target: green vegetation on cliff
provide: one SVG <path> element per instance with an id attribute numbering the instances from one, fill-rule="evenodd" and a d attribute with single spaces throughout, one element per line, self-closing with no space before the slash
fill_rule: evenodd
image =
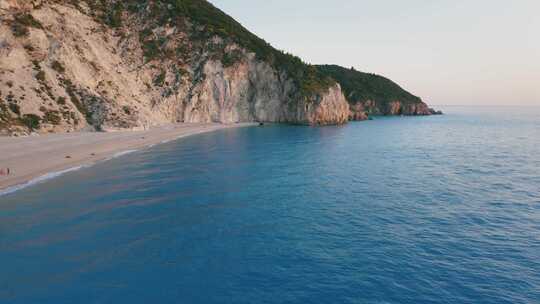
<path id="1" fill-rule="evenodd" d="M 86 2 L 97 17 L 112 28 L 119 28 L 124 24 L 123 19 L 134 14 L 145 20 L 145 27 L 140 33 L 140 39 L 144 55 L 147 61 L 169 59 L 178 56 L 189 59 L 194 53 L 210 53 L 213 59 L 220 60 L 225 67 L 230 67 L 243 58 L 237 51 L 225 51 L 223 45 L 217 46 L 212 44 L 213 37 L 218 36 L 228 43 L 234 43 L 255 54 L 259 60 L 267 62 L 280 72 L 285 72 L 295 83 L 301 96 L 307 96 L 325 91 L 337 81 L 341 86 L 349 102 L 354 103 L 371 100 L 382 104 L 397 100 L 405 104 L 422 103 L 421 99 L 411 94 L 389 79 L 378 75 L 365 73 L 333 65 L 316 66 L 305 63 L 298 57 L 276 49 L 264 40 L 253 34 L 234 19 L 205 0 L 70 0 L 74 5 L 82 1 Z M 180 47 L 175 51 L 166 48 L 167 39 L 155 35 L 155 28 L 168 24 L 172 24 L 187 32 L 193 45 Z"/>
<path id="2" fill-rule="evenodd" d="M 210 42 L 214 36 L 218 36 L 225 41 L 235 43 L 245 49 L 256 54 L 257 58 L 268 63 L 281 72 L 285 72 L 295 83 L 301 95 L 307 96 L 327 90 L 336 81 L 322 73 L 314 66 L 304 63 L 300 58 L 273 48 L 270 44 L 252 33 L 231 17 L 205 0 L 84 0 L 94 12 L 102 12 L 95 15 L 112 28 L 118 28 L 123 24 L 122 17 L 125 12 L 144 15 L 148 23 L 157 26 L 173 23 L 181 28 L 188 30 L 187 24 L 193 25 L 190 29 L 190 39 L 197 41 L 204 44 Z M 170 58 L 174 55 L 164 49 L 166 41 L 151 37 L 153 28 L 147 28 L 141 34 L 141 40 L 144 54 L 149 60 Z M 222 61 L 226 67 L 233 65 L 240 57 L 226 52 L 222 49 L 212 50 L 219 55 L 218 59 Z M 178 50 L 177 54 L 185 54 L 187 50 Z M 71 0 L 75 5 L 79 0 Z"/>
<path id="3" fill-rule="evenodd" d="M 296 83 L 303 94 L 307 94 L 319 92 L 325 90 L 334 83 L 331 77 L 327 77 L 321 73 L 314 66 L 304 63 L 299 57 L 277 50 L 264 40 L 260 38 L 252 33 L 231 17 L 205 0 L 162 0 L 175 8 L 171 12 L 173 18 L 185 17 L 200 26 L 205 28 L 199 33 L 206 39 L 210 39 L 214 34 L 224 39 L 229 40 L 256 54 L 257 58 L 269 63 L 279 70 L 287 73 Z M 225 57 L 226 62 L 230 58 Z"/>
<path id="4" fill-rule="evenodd" d="M 375 74 L 371 74 L 357 71 L 351 67 L 350 69 L 335 65 L 321 65 L 316 67 L 321 73 L 336 80 L 341 86 L 348 101 L 351 103 L 363 102 L 369 100 L 381 103 L 386 103 L 398 100 L 405 104 L 410 103 L 422 103 L 420 98 L 411 94 L 392 81 L 384 77 Z"/>

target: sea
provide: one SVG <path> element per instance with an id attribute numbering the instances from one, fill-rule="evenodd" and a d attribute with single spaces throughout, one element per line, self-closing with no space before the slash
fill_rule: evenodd
<path id="1" fill-rule="evenodd" d="M 339 303 L 425 303 L 540 304 L 540 107 L 442 107 L 446 115 L 423 117 L 379 117 L 342 126 L 316 127 L 273 125 L 221 130 L 159 145 L 36 183 L 18 191 L 0 196 L 0 303 Z"/>

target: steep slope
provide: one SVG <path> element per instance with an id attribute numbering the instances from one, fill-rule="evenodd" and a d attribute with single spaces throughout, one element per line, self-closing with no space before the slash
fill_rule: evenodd
<path id="1" fill-rule="evenodd" d="M 349 103 L 351 112 L 350 120 L 360 120 L 364 119 L 369 115 L 423 115 L 442 114 L 431 109 L 418 97 L 411 94 L 392 81 L 384 77 L 378 75 L 365 73 L 357 71 L 353 68 L 349 69 L 335 65 L 321 65 L 317 67 L 321 73 L 336 80 L 340 84 Z"/>
<path id="2" fill-rule="evenodd" d="M 229 17 L 205 1 L 113 1 L 35 1 L 1 0 L 0 47 L 0 132 L 11 134 L 26 134 L 32 131 L 43 132 L 59 132 L 86 129 L 93 130 L 137 129 L 173 122 L 218 122 L 227 123 L 257 121 L 280 122 L 303 124 L 341 124 L 348 120 L 348 105 L 338 84 L 330 78 L 320 76 L 317 69 L 303 63 L 296 57 L 281 53 L 250 33 Z"/>
<path id="3" fill-rule="evenodd" d="M 69 132 L 79 130 L 97 130 L 142 129 L 173 122 L 213 122 L 230 123 L 255 121 L 318 125 L 347 123 L 349 117 L 360 118 L 350 113 L 349 105 L 335 76 L 324 69 L 304 63 L 297 57 L 278 51 L 243 27 L 238 22 L 204 0 L 0 0 L 0 134 L 22 135 L 34 132 Z"/>

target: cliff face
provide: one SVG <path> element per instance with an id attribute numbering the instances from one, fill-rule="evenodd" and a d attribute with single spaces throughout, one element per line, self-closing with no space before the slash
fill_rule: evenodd
<path id="1" fill-rule="evenodd" d="M 349 106 L 337 83 L 328 88 L 323 94 L 315 94 L 306 98 L 290 97 L 295 95 L 297 90 L 292 81 L 284 74 L 280 74 L 265 62 L 257 61 L 252 54 L 247 56 L 232 67 L 225 68 L 220 61 L 209 61 L 204 64 L 203 73 L 205 78 L 190 88 L 192 97 L 188 95 L 184 106 L 180 106 L 182 121 L 189 122 L 220 122 L 227 123 L 253 121 L 316 125 L 341 124 L 347 121 Z"/>
<path id="2" fill-rule="evenodd" d="M 228 123 L 256 121 L 307 124 L 337 124 L 346 122 L 349 108 L 338 84 L 334 83 L 321 90 L 301 94 L 297 84 L 283 71 L 279 71 L 267 62 L 257 59 L 255 54 L 230 41 L 214 36 L 197 42 L 190 36 L 197 34 L 195 29 L 172 23 L 157 25 L 150 24 L 139 14 L 122 13 L 124 25 L 114 28 L 91 16 L 92 8 L 82 2 L 75 6 L 61 2 L 43 1 L 31 3 L 26 1 L 0 0 L 2 16 L 0 26 L 0 132 L 7 134 L 26 134 L 30 132 L 66 132 L 84 129 L 97 130 L 141 129 L 172 122 L 213 122 Z M 224 56 L 235 57 L 224 64 Z"/>
<path id="3" fill-rule="evenodd" d="M 377 99 L 351 99 L 349 83 L 324 70 L 304 63 L 298 58 L 276 50 L 205 0 L 176 1 L 170 0 L 69 0 L 0 0 L 0 134 L 21 135 L 32 133 L 67 132 L 82 130 L 104 130 L 141 129 L 174 122 L 273 122 L 314 125 L 343 124 L 350 119 L 359 120 L 366 119 L 368 114 L 427 114 L 425 104 L 381 101 Z"/>

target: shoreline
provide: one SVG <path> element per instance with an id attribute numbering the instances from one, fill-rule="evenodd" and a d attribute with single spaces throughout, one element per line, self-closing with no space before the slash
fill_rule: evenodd
<path id="1" fill-rule="evenodd" d="M 225 129 L 252 126 L 257 125 L 253 123 L 225 124 L 211 123 L 203 124 L 199 123 L 181 123 L 152 128 L 144 131 L 122 131 L 105 133 L 93 132 L 81 132 L 22 137 L 0 137 L 0 169 L 10 168 L 10 176 L 0 176 L 0 196 L 12 193 L 27 187 L 78 169 L 88 167 L 100 162 L 105 161 L 160 144 L 169 142 L 189 136 Z"/>

